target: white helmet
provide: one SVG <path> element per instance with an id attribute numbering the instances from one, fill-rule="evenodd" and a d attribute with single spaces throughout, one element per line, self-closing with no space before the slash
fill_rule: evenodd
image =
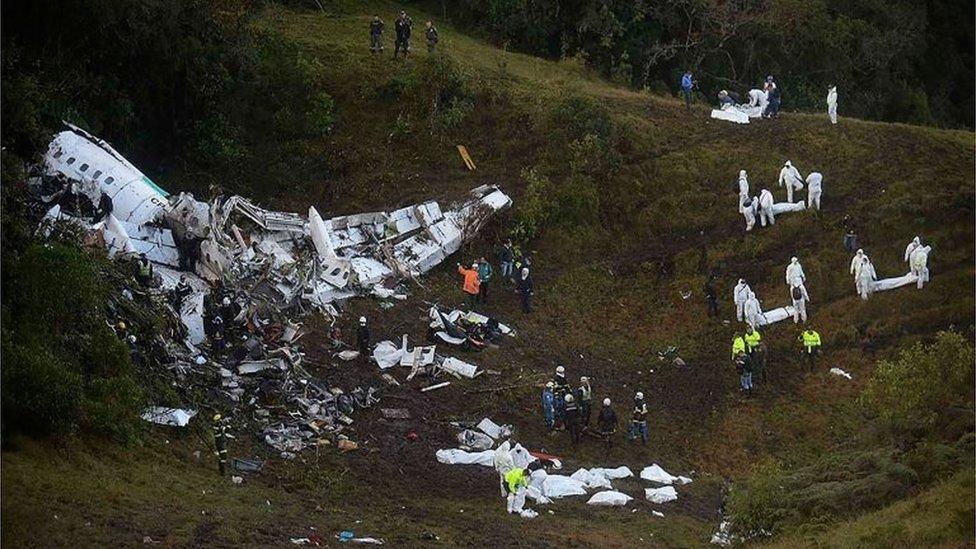
<path id="1" fill-rule="evenodd" d="M 791 258 L 791 263 L 796 263 L 798 262 L 798 258 L 794 256 L 794 257 Z"/>
<path id="2" fill-rule="evenodd" d="M 546 387 L 550 389 L 552 389 L 556 386 L 555 385 L 552 381 L 548 382 L 547 381 Z"/>
<path id="3" fill-rule="evenodd" d="M 473 262 L 471 266 L 472 269 L 477 269 L 479 265 L 477 262 Z"/>
<path id="4" fill-rule="evenodd" d="M 528 268 L 524 268 L 521 270 L 521 274 L 522 278 L 524 278 L 528 277 L 529 273 L 529 269 Z"/>
<path id="5" fill-rule="evenodd" d="M 564 374 L 565 370 L 566 369 L 562 366 L 557 366 L 556 371 L 557 374 Z"/>
<path id="6" fill-rule="evenodd" d="M 784 166 L 789 167 L 791 167 L 791 161 L 789 160 L 787 160 L 784 165 Z"/>
<path id="7" fill-rule="evenodd" d="M 365 316 L 361 316 L 359 319 L 359 323 L 364 326 L 367 322 L 367 320 Z"/>
<path id="8" fill-rule="evenodd" d="M 195 364 L 198 365 L 204 365 L 206 362 L 206 358 L 202 355 L 198 355 L 195 359 Z"/>
<path id="9" fill-rule="evenodd" d="M 863 249 L 858 249 L 856 253 L 858 255 L 863 255 L 864 253 Z"/>
<path id="10" fill-rule="evenodd" d="M 610 398 L 605 398 L 603 401 L 603 406 L 609 406 L 611 405 L 611 401 Z"/>
<path id="11" fill-rule="evenodd" d="M 639 399 L 639 400 L 644 398 L 644 396 L 642 392 L 638 391 L 636 394 L 636 398 Z"/>
<path id="12" fill-rule="evenodd" d="M 565 397 L 565 401 L 567 402 L 571 402 L 574 400 L 572 394 L 566 394 Z"/>
<path id="13" fill-rule="evenodd" d="M 585 382 L 589 381 L 589 378 L 586 376 L 581 376 L 580 380 L 581 382 Z"/>

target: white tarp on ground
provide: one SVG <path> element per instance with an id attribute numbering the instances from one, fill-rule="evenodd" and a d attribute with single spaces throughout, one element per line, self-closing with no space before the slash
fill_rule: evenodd
<path id="1" fill-rule="evenodd" d="M 581 468 L 574 473 L 570 477 L 583 483 L 586 487 L 591 489 L 596 488 L 601 488 L 612 489 L 612 486 L 609 480 L 605 476 L 583 468 Z"/>
<path id="2" fill-rule="evenodd" d="M 563 475 L 547 475 L 543 481 L 542 494 L 551 499 L 558 499 L 564 497 L 580 495 L 586 495 L 586 491 L 583 483 L 570 477 Z"/>
<path id="3" fill-rule="evenodd" d="M 634 476 L 632 471 L 627 466 L 621 466 L 613 469 L 605 468 L 591 468 L 589 473 L 601 475 L 610 480 L 614 480 L 618 479 L 627 478 Z"/>
<path id="4" fill-rule="evenodd" d="M 659 488 L 649 488 L 645 489 L 645 496 L 648 501 L 660 504 L 676 500 L 678 496 L 674 486 L 666 486 Z"/>
<path id="5" fill-rule="evenodd" d="M 142 413 L 141 418 L 150 422 L 162 425 L 182 427 L 187 425 L 192 418 L 197 414 L 197 410 L 190 410 L 162 407 L 149 407 Z"/>
<path id="6" fill-rule="evenodd" d="M 831 374 L 847 378 L 848 379 L 852 379 L 851 374 L 837 367 L 832 367 L 829 371 Z"/>
<path id="7" fill-rule="evenodd" d="M 506 438 L 511 435 L 512 430 L 511 426 L 507 425 L 503 426 L 499 425 L 488 418 L 484 418 L 478 423 L 477 428 L 494 439 Z"/>
<path id="8" fill-rule="evenodd" d="M 778 216 L 784 213 L 802 211 L 806 209 L 805 201 L 802 200 L 795 203 L 786 202 L 774 203 L 770 208 L 774 216 Z"/>
<path id="9" fill-rule="evenodd" d="M 446 370 L 468 378 L 473 378 L 477 372 L 477 368 L 476 366 L 453 357 L 446 357 L 440 367 Z"/>
<path id="10" fill-rule="evenodd" d="M 917 283 L 918 277 L 913 274 L 909 273 L 900 277 L 890 278 L 875 281 L 873 284 L 873 291 L 877 292 L 880 291 L 884 291 L 908 285 Z"/>
<path id="11" fill-rule="evenodd" d="M 608 490 L 594 494 L 587 502 L 588 505 L 608 506 L 624 506 L 633 499 L 632 497 L 617 491 Z"/>
<path id="12" fill-rule="evenodd" d="M 691 478 L 680 476 L 675 476 L 670 474 L 658 465 L 653 463 L 652 465 L 644 468 L 640 475 L 641 479 L 669 485 L 673 483 L 682 484 L 686 484 L 692 482 Z"/>
<path id="13" fill-rule="evenodd" d="M 375 347 L 373 353 L 373 357 L 381 369 L 387 369 L 399 364 L 403 354 L 401 348 L 396 346 L 392 341 L 385 340 L 378 343 Z"/>
<path id="14" fill-rule="evenodd" d="M 487 450 L 479 452 L 469 452 L 458 449 L 441 449 L 436 452 L 436 457 L 439 462 L 450 465 L 467 464 L 476 464 L 489 467 L 493 467 L 494 450 Z"/>
<path id="15" fill-rule="evenodd" d="M 758 325 L 769 325 L 792 317 L 794 313 L 795 309 L 791 304 L 790 306 L 782 307 L 766 311 L 761 315 L 759 317 Z"/>
<path id="16" fill-rule="evenodd" d="M 711 112 L 711 118 L 742 124 L 749 124 L 749 115 L 733 106 L 726 105 L 721 109 L 713 109 Z"/>

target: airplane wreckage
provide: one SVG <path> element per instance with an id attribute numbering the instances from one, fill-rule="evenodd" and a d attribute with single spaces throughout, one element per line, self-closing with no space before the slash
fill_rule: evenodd
<path id="1" fill-rule="evenodd" d="M 474 235 L 491 215 L 511 205 L 511 199 L 496 186 L 484 185 L 472 190 L 468 199 L 445 211 L 435 200 L 387 212 L 371 212 L 324 219 L 314 207 L 309 207 L 307 218 L 296 213 L 269 211 L 240 196 L 220 197 L 205 203 L 187 193 L 171 194 L 160 188 L 108 143 L 69 123 L 66 130 L 56 134 L 28 184 L 48 209 L 39 230 L 47 234 L 60 223 L 81 229 L 87 241 L 104 245 L 110 257 L 132 258 L 143 254 L 153 265 L 155 283 L 168 291 L 183 283 L 189 294 L 181 300 L 179 314 L 186 329 L 186 343 L 192 346 L 204 342 L 204 298 L 216 289 L 231 288 L 248 296 L 240 301 L 271 303 L 278 308 L 294 307 L 315 309 L 335 315 L 332 303 L 358 295 L 393 296 L 396 281 L 426 273 L 460 248 L 464 240 Z"/>

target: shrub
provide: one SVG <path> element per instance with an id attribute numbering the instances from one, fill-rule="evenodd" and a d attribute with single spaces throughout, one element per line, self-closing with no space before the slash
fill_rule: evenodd
<path id="1" fill-rule="evenodd" d="M 548 221 L 551 209 L 552 186 L 549 179 L 536 168 L 522 169 L 521 176 L 526 182 L 526 189 L 522 199 L 516 206 L 515 215 L 515 225 L 512 231 L 514 240 L 522 242 L 534 238 Z"/>

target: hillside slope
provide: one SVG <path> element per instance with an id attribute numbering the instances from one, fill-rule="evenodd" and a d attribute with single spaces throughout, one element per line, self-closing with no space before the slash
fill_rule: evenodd
<path id="1" fill-rule="evenodd" d="M 458 253 L 458 262 L 495 254 L 500 242 L 535 203 L 552 212 L 534 239 L 521 243 L 533 252 L 537 310 L 526 316 L 501 282 L 486 310 L 517 327 L 519 337 L 470 360 L 498 372 L 424 396 L 407 387 L 386 392 L 419 419 L 391 425 L 372 410 L 354 425 L 365 451 L 342 456 L 323 451 L 289 463 L 273 457 L 265 474 L 238 487 L 216 481 L 200 438 L 156 432 L 146 448 L 104 450 L 87 445 L 55 450 L 31 442 L 3 456 L 3 540 L 15 544 L 60 545 L 76 539 L 96 545 L 139 543 L 145 535 L 168 544 L 267 545 L 308 534 L 311 526 L 328 535 L 345 528 L 410 546 L 432 531 L 446 544 L 633 546 L 638 543 L 687 546 L 705 543 L 718 524 L 727 479 L 744 477 L 766 459 L 794 466 L 872 440 L 856 399 L 878 360 L 951 326 L 973 339 L 974 219 L 973 134 L 845 119 L 831 127 L 825 115 L 792 114 L 740 127 L 711 119 L 700 104 L 689 114 L 677 100 L 616 88 L 588 75 L 574 62 L 554 63 L 497 50 L 440 25 L 442 55 L 428 56 L 416 31 L 413 57 L 394 62 L 389 41 L 384 55 L 369 54 L 365 29 L 374 10 L 391 22 L 398 5 L 379 1 L 366 8 L 346 3 L 340 12 L 298 11 L 273 6 L 255 25 L 269 37 L 295 45 L 305 58 L 316 61 L 337 107 L 337 121 L 326 144 L 325 173 L 284 188 L 258 180 L 222 181 L 224 189 L 248 193 L 270 206 L 301 211 L 312 203 L 324 215 L 337 215 L 434 198 L 451 198 L 480 183 L 498 183 L 515 198 L 515 210 Z M 637 512 L 589 509 L 580 502 L 560 502 L 532 522 L 504 516 L 493 473 L 439 465 L 433 450 L 457 445 L 448 421 L 485 417 L 515 425 L 520 442 L 566 458 L 570 472 L 577 466 L 660 463 L 670 471 L 694 472 L 695 481 L 672 507 L 637 504 Z M 542 428 L 536 387 L 466 395 L 463 390 L 544 380 L 559 362 L 574 376 L 591 375 L 599 398 L 611 397 L 622 417 L 636 389 L 649 397 L 651 443 L 645 448 L 619 444 L 608 459 L 593 439 L 574 449 L 564 434 L 548 437 Z M 800 256 L 808 278 L 810 323 L 824 336 L 826 352 L 816 371 L 807 371 L 797 356 L 799 328 L 786 321 L 765 330 L 772 380 L 748 400 L 741 397 L 726 355 L 735 324 L 730 292 L 737 278 L 747 278 L 767 309 L 787 304 L 783 272 L 791 256 Z M 804 172 L 824 173 L 824 211 L 785 214 L 770 228 L 745 233 L 733 185 L 740 168 L 748 171 L 753 190 L 767 185 L 781 201 L 785 191 L 773 188 L 780 166 L 788 158 Z M 424 302 L 461 303 L 456 274 L 448 264 L 411 287 L 411 299 L 387 311 L 366 300 L 351 301 L 341 325 L 348 334 L 360 313 L 371 316 L 377 339 L 424 338 Z M 845 215 L 852 218 L 881 278 L 904 274 L 903 248 L 917 233 L 933 246 L 930 285 L 879 293 L 865 303 L 855 295 L 842 242 Z M 314 372 L 333 381 L 377 380 L 374 369 L 333 363 L 319 326 L 306 339 L 311 357 L 327 366 Z M 718 275 L 721 322 L 707 319 L 701 289 L 707 273 Z M 170 190 L 203 190 L 202 179 L 172 167 L 158 178 Z M 257 133 L 245 137 L 273 163 L 288 163 L 280 143 L 264 143 Z M 260 440 L 241 437 L 233 451 L 238 455 L 268 454 Z M 676 367 L 657 361 L 656 353 L 673 344 L 688 366 Z M 457 143 L 468 146 L 479 169 L 468 173 L 456 154 Z M 826 373 L 834 365 L 854 375 L 851 381 Z M 289 156 L 320 151 L 289 143 Z M 260 97 L 239 97 L 242 112 Z M 404 442 L 409 430 L 420 433 L 420 443 Z M 600 137 L 590 151 L 586 135 Z M 414 13 L 415 26 L 427 15 Z"/>

